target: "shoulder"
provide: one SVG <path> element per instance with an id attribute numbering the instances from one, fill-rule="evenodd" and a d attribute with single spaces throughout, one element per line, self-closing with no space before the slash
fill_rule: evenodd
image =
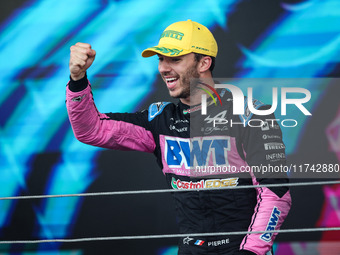
<path id="1" fill-rule="evenodd" d="M 250 103 L 249 101 L 247 97 L 244 97 L 244 114 L 241 114 L 239 115 L 240 119 L 246 123 L 252 118 L 254 114 L 252 110 L 251 112 L 251 109 L 253 109 L 257 110 L 261 108 L 265 108 L 269 107 L 269 106 L 256 99 L 253 99 Z M 251 103 L 251 108 L 250 110 L 250 105 Z"/>
<path id="2" fill-rule="evenodd" d="M 256 99 L 254 99 L 250 100 L 250 98 L 245 96 L 241 98 L 236 98 L 236 102 L 235 99 L 230 91 L 225 90 L 223 94 L 221 96 L 229 107 L 231 107 L 233 114 L 234 115 L 239 117 L 241 121 L 247 124 L 257 110 L 270 108 L 270 105 L 268 105 Z"/>
<path id="3" fill-rule="evenodd" d="M 148 109 L 148 120 L 151 121 L 157 116 L 161 114 L 162 114 L 165 108 L 169 107 L 174 106 L 174 104 L 170 102 L 156 102 L 151 104 Z"/>
<path id="4" fill-rule="evenodd" d="M 240 119 L 242 123 L 244 123 L 245 128 L 247 126 L 249 121 L 254 118 L 262 120 L 268 118 L 275 119 L 274 113 L 275 107 L 274 108 L 270 105 L 264 103 L 257 99 L 256 99 L 242 95 L 236 96 L 228 90 L 223 89 L 220 95 L 222 99 L 223 103 L 226 103 L 226 107 L 232 112 L 233 118 Z"/>

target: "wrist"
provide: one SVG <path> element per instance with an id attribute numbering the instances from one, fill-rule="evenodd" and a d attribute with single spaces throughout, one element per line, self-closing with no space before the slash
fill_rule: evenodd
<path id="1" fill-rule="evenodd" d="M 70 91 L 74 92 L 78 92 L 83 90 L 88 86 L 88 82 L 86 72 L 85 74 L 81 79 L 77 80 L 74 80 L 71 75 L 70 78 L 70 80 L 68 84 Z"/>
<path id="2" fill-rule="evenodd" d="M 85 72 L 78 75 L 75 75 L 71 73 L 70 76 L 70 77 L 72 81 L 76 81 L 80 80 L 85 77 L 86 73 Z"/>

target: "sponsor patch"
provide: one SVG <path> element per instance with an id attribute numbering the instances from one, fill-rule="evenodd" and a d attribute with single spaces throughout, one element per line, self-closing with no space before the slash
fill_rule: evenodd
<path id="1" fill-rule="evenodd" d="M 188 237 L 187 237 L 183 239 L 183 244 L 185 244 L 189 245 L 191 243 L 189 242 L 195 239 Z"/>
<path id="2" fill-rule="evenodd" d="M 201 246 L 206 242 L 202 240 L 198 240 L 193 244 L 200 246 Z"/>
<path id="3" fill-rule="evenodd" d="M 82 100 L 86 95 L 86 94 L 82 96 L 78 96 L 76 97 L 71 99 L 71 101 L 76 102 L 81 102 Z"/>
<path id="4" fill-rule="evenodd" d="M 265 121 L 263 121 L 263 125 L 261 126 L 261 130 L 264 131 L 270 131 L 268 130 L 273 129 L 277 130 L 281 128 L 280 127 L 275 121 L 274 123 L 274 119 L 272 119 L 270 124 L 267 120 Z"/>
<path id="5" fill-rule="evenodd" d="M 230 187 L 234 187 L 238 185 L 238 178 L 215 179 L 200 180 L 195 182 L 193 181 L 183 181 L 179 179 L 175 180 L 174 176 L 171 181 L 171 185 L 173 189 L 201 189 L 205 188 L 209 189 L 213 188 Z"/>
<path id="6" fill-rule="evenodd" d="M 277 135 L 266 135 L 265 133 L 262 137 L 264 140 L 269 139 L 281 139 L 281 137 Z"/>
<path id="7" fill-rule="evenodd" d="M 148 120 L 150 121 L 154 119 L 157 115 L 161 114 L 166 105 L 170 104 L 170 102 L 158 102 L 150 105 L 148 111 Z"/>
<path id="8" fill-rule="evenodd" d="M 276 227 L 278 223 L 281 212 L 277 207 L 274 207 L 267 225 L 266 230 L 267 231 L 271 231 L 275 230 Z M 270 242 L 274 233 L 270 232 L 271 233 L 265 233 L 260 236 L 260 240 L 261 239 L 266 242 Z"/>
<path id="9" fill-rule="evenodd" d="M 285 159 L 286 158 L 285 153 L 275 153 L 271 154 L 267 154 L 266 156 L 266 160 L 273 161 L 277 161 L 283 159 Z"/>
<path id="10" fill-rule="evenodd" d="M 265 150 L 276 150 L 285 149 L 285 145 L 282 143 L 278 143 L 272 142 L 274 143 L 265 143 L 264 146 Z"/>
<path id="11" fill-rule="evenodd" d="M 268 131 L 269 129 L 269 123 L 266 121 L 264 121 L 262 127 L 261 125 L 261 130 L 264 131 Z"/>
<path id="12" fill-rule="evenodd" d="M 215 116 L 214 117 L 210 117 L 210 115 L 203 120 L 208 124 L 210 124 L 217 121 L 220 121 L 221 119 L 225 119 L 226 113 L 227 115 L 227 110 L 225 110 L 219 113 Z"/>
<path id="13" fill-rule="evenodd" d="M 230 149 L 230 137 L 220 136 L 216 136 L 212 137 L 206 136 L 208 137 L 188 139 L 184 138 L 166 137 L 165 144 L 165 159 L 168 166 L 173 168 L 177 168 L 183 166 L 187 169 L 190 169 L 190 166 L 205 166 L 209 163 L 209 159 L 212 159 L 212 165 L 228 165 L 227 158 L 227 154 Z"/>

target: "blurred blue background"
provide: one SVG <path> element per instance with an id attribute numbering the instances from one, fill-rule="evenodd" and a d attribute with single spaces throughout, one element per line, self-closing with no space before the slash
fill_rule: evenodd
<path id="1" fill-rule="evenodd" d="M 313 97 L 306 106 L 314 115 L 310 118 L 291 110 L 290 117 L 298 120 L 299 124 L 296 128 L 282 128 L 289 158 L 294 163 L 340 163 L 340 91 L 337 79 L 340 73 L 340 2 L 336 0 L 253 0 L 169 1 L 151 0 L 147 1 L 135 0 L 120 1 L 100 0 L 41 0 L 21 1 L 1 1 L 0 22 L 0 193 L 1 197 L 42 194 L 62 194 L 120 190 L 166 188 L 165 181 L 152 156 L 134 152 L 113 152 L 81 144 L 74 137 L 67 117 L 65 105 L 65 87 L 69 79 L 68 63 L 70 46 L 79 41 L 90 43 L 97 52 L 96 60 L 88 72 L 98 109 L 102 112 L 131 112 L 143 109 L 155 101 L 171 101 L 157 71 L 157 58 L 142 59 L 141 54 L 143 49 L 157 44 L 161 32 L 172 22 L 190 19 L 210 27 L 220 47 L 213 76 L 220 78 L 304 78 L 289 86 L 302 87 L 311 91 Z M 94 236 L 178 233 L 171 198 L 166 195 L 150 195 L 141 197 L 65 198 L 26 201 L 0 200 L 0 236 L 1 240 L 58 238 L 72 238 Z M 105 242 L 83 244 L 0 245 L 0 254 L 153 254 L 176 254 L 176 240 L 168 240 Z M 340 186 L 311 187 L 308 194 L 313 196 L 313 201 L 306 200 L 306 189 L 297 188 L 291 189 L 296 201 L 285 227 L 340 226 Z M 318 233 L 292 236 L 281 235 L 276 246 L 277 254 L 308 254 L 308 249 L 325 254 L 321 241 L 339 243 L 337 235 Z M 256 98 L 271 104 L 271 88 L 253 83 Z M 242 90 L 250 85 L 241 83 Z M 311 209 L 308 215 L 304 214 L 306 208 Z"/>

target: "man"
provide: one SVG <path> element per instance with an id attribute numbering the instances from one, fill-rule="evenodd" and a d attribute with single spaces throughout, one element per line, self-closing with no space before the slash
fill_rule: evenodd
<path id="1" fill-rule="evenodd" d="M 256 128 L 246 124 L 254 117 L 247 110 L 245 115 L 232 115 L 232 94 L 224 89 L 215 96 L 220 100 L 221 106 L 217 107 L 211 101 L 207 103 L 207 115 L 201 115 L 201 97 L 209 89 L 214 91 L 212 73 L 217 52 L 217 44 L 211 32 L 204 26 L 190 20 L 175 23 L 166 28 L 162 34 L 158 45 L 144 50 L 141 56 L 148 57 L 158 54 L 159 60 L 159 71 L 172 97 L 179 98 L 178 104 L 162 102 L 152 104 L 147 110 L 135 113 L 100 113 L 95 106 L 86 73 L 87 69 L 92 65 L 96 53 L 89 44 L 79 43 L 71 47 L 70 67 L 71 79 L 68 85 L 66 102 L 69 116 L 76 138 L 85 143 L 106 148 L 125 150 L 136 150 L 154 153 L 170 187 L 174 189 L 189 189 L 205 188 L 199 191 L 174 192 L 180 232 L 189 235 L 179 241 L 179 254 L 269 254 L 276 234 L 270 233 L 239 235 L 222 235 L 191 237 L 191 233 L 205 233 L 243 231 L 267 231 L 280 228 L 289 210 L 291 202 L 289 191 L 287 187 L 271 188 L 223 189 L 216 190 L 217 187 L 231 187 L 245 185 L 284 183 L 288 181 L 284 174 L 263 174 L 259 172 L 241 171 L 250 166 L 271 165 L 285 165 L 284 148 L 281 131 L 275 122 L 269 125 L 264 116 L 255 116 L 259 121 L 268 124 Z M 243 125 L 212 125 L 212 119 L 230 119 L 230 122 L 239 123 L 241 118 Z M 261 109 L 267 107 L 258 102 L 254 102 L 254 108 Z M 211 171 L 214 166 L 226 169 L 230 171 Z M 275 119 L 275 116 L 266 116 L 267 119 Z"/>

